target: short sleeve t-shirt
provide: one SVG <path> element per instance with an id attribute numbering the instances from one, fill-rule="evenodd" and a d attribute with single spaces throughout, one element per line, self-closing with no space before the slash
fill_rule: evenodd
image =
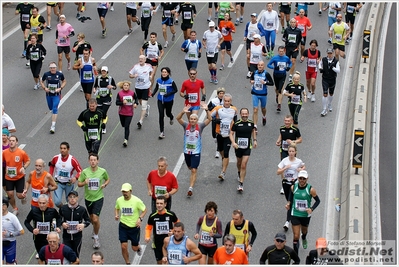
<path id="1" fill-rule="evenodd" d="M 123 196 L 119 197 L 116 201 L 115 209 L 116 209 L 120 210 L 121 214 L 120 215 L 120 222 L 130 227 L 136 227 L 136 223 L 139 218 L 140 214 L 140 211 L 145 211 L 146 207 L 142 200 L 137 197 L 133 195 L 132 194 L 130 200 L 125 200 Z"/>
<path id="2" fill-rule="evenodd" d="M 89 168 L 84 169 L 81 174 L 79 178 L 79 182 L 83 182 L 87 179 L 89 179 L 89 184 L 85 184 L 85 199 L 88 201 L 96 201 L 104 197 L 103 189 L 101 189 L 102 184 L 107 180 L 109 179 L 109 177 L 107 172 L 104 168 L 98 167 L 98 169 L 94 172 L 92 172 L 91 167 L 87 167 Z"/>

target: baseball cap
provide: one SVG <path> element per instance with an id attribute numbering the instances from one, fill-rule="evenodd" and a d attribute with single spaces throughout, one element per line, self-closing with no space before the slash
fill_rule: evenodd
<path id="1" fill-rule="evenodd" d="M 275 235 L 275 239 L 277 240 L 280 240 L 285 241 L 286 239 L 286 235 L 283 233 L 278 233 Z"/>
<path id="2" fill-rule="evenodd" d="M 257 39 L 255 38 L 259 39 L 262 37 L 258 34 L 256 34 L 252 36 L 254 37 L 252 38 Z"/>
<path id="3" fill-rule="evenodd" d="M 73 190 L 69 192 L 68 196 L 72 194 L 76 196 L 78 196 L 78 192 L 74 190 Z"/>
<path id="4" fill-rule="evenodd" d="M 211 27 L 215 27 L 215 22 L 214 21 L 210 21 L 208 26 Z"/>
<path id="5" fill-rule="evenodd" d="M 220 87 L 217 89 L 217 93 L 221 92 L 225 92 L 225 88 L 224 87 Z"/>
<path id="6" fill-rule="evenodd" d="M 5 135 L 9 136 L 10 134 L 9 130 L 7 128 L 3 128 L 2 130 L 2 134 Z"/>
<path id="7" fill-rule="evenodd" d="M 257 14 L 256 13 L 252 13 L 251 16 L 253 16 L 257 17 Z"/>
<path id="8" fill-rule="evenodd" d="M 60 18 L 65 18 L 67 17 L 63 14 L 58 17 Z"/>
<path id="9" fill-rule="evenodd" d="M 8 198 L 4 197 L 3 198 L 2 203 L 6 205 L 8 207 L 9 206 L 9 202 Z"/>
<path id="10" fill-rule="evenodd" d="M 122 186 L 121 191 L 131 191 L 132 189 L 132 187 L 130 183 L 124 183 Z"/>
<path id="11" fill-rule="evenodd" d="M 301 177 L 308 178 L 308 174 L 306 170 L 302 170 L 298 173 L 298 177 Z"/>
<path id="12" fill-rule="evenodd" d="M 327 242 L 326 238 L 318 238 L 316 241 L 316 248 L 327 248 Z"/>
<path id="13" fill-rule="evenodd" d="M 102 66 L 101 69 L 101 71 L 106 70 L 104 71 L 108 72 L 108 67 L 106 66 Z"/>
<path id="14" fill-rule="evenodd" d="M 333 49 L 332 48 L 328 48 L 327 51 L 327 53 L 333 53 Z"/>

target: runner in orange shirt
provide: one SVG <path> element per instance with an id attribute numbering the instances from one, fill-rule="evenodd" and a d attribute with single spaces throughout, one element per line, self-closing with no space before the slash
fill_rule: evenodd
<path id="1" fill-rule="evenodd" d="M 300 55 L 303 55 L 303 53 L 305 49 L 306 38 L 307 32 L 308 31 L 312 29 L 312 25 L 309 18 L 305 16 L 305 11 L 302 9 L 299 10 L 299 15 L 295 16 L 295 18 L 297 22 L 297 28 L 301 30 L 302 34 L 301 45 Z M 299 61 L 302 62 L 302 61 L 303 60 Z"/>
<path id="2" fill-rule="evenodd" d="M 233 63 L 234 61 L 231 51 L 231 47 L 233 39 L 232 37 L 232 33 L 235 33 L 236 30 L 234 24 L 231 20 L 229 12 L 224 15 L 224 20 L 219 22 L 219 29 L 224 39 L 223 43 L 221 45 L 221 65 L 220 70 L 223 70 L 225 66 L 224 65 L 224 59 L 226 51 L 227 51 L 227 53 L 230 57 L 230 62 Z"/>
<path id="3" fill-rule="evenodd" d="M 30 172 L 29 176 L 25 183 L 25 188 L 23 192 L 23 196 L 26 197 L 28 191 L 30 186 L 32 187 L 32 194 L 31 205 L 39 208 L 38 199 L 39 195 L 44 194 L 48 195 L 49 199 L 49 207 L 54 209 L 54 205 L 50 191 L 55 191 L 58 187 L 58 186 L 51 174 L 44 170 L 45 163 L 42 158 L 35 161 L 35 170 Z"/>
<path id="4" fill-rule="evenodd" d="M 227 234 L 223 239 L 224 243 L 224 246 L 218 248 L 215 253 L 214 256 L 214 264 L 225 265 L 239 265 L 248 264 L 248 258 L 245 252 L 240 248 L 235 246 L 235 242 L 236 240 L 235 236 L 231 234 Z"/>
<path id="5" fill-rule="evenodd" d="M 6 191 L 9 198 L 9 202 L 13 208 L 12 214 L 18 215 L 18 209 L 16 205 L 14 194 L 14 189 L 16 190 L 17 196 L 21 201 L 22 204 L 26 204 L 26 200 L 22 194 L 24 189 L 25 183 L 25 172 L 26 168 L 30 165 L 30 159 L 27 153 L 23 150 L 18 147 L 18 138 L 13 135 L 9 137 L 10 148 L 3 150 L 3 163 L 4 161 L 6 166 L 5 177 L 5 181 Z"/>

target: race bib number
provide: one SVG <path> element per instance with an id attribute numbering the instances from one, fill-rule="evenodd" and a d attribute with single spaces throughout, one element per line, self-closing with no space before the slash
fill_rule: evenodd
<path id="1" fill-rule="evenodd" d="M 167 187 L 165 186 L 154 186 L 155 192 L 155 196 L 157 197 L 163 195 L 167 193 Z"/>
<path id="2" fill-rule="evenodd" d="M 32 199 L 34 202 L 38 202 L 38 198 L 41 193 L 40 190 L 32 188 Z"/>
<path id="3" fill-rule="evenodd" d="M 77 227 L 79 223 L 78 221 L 66 221 L 68 224 L 67 233 L 72 234 L 74 234 L 78 232 L 78 228 Z"/>
<path id="4" fill-rule="evenodd" d="M 109 89 L 107 88 L 99 88 L 99 95 L 103 97 L 107 96 L 109 93 Z"/>
<path id="5" fill-rule="evenodd" d="M 29 22 L 30 15 L 28 14 L 22 14 L 21 19 L 23 22 Z"/>
<path id="6" fill-rule="evenodd" d="M 280 71 L 281 71 L 285 70 L 286 66 L 286 62 L 278 62 L 277 65 L 278 66 Z"/>
<path id="7" fill-rule="evenodd" d="M 30 58 L 35 61 L 37 61 L 39 58 L 39 52 L 31 52 Z"/>
<path id="8" fill-rule="evenodd" d="M 98 129 L 88 129 L 88 135 L 89 139 L 96 140 L 98 139 Z"/>
<path id="9" fill-rule="evenodd" d="M 336 13 L 334 9 L 329 8 L 328 16 L 331 17 L 335 17 L 335 13 Z"/>
<path id="10" fill-rule="evenodd" d="M 268 28 L 272 28 L 274 26 L 274 22 L 270 20 L 266 22 L 267 29 Z"/>
<path id="11" fill-rule="evenodd" d="M 290 181 L 294 180 L 294 171 L 290 169 L 287 169 L 284 174 L 284 178 L 288 181 Z"/>
<path id="12" fill-rule="evenodd" d="M 353 13 L 355 9 L 355 7 L 353 6 L 347 5 L 347 12 L 349 13 Z"/>
<path id="13" fill-rule="evenodd" d="M 291 98 L 291 103 L 294 104 L 299 104 L 300 102 L 300 96 L 299 95 L 295 95 L 295 96 Z"/>
<path id="14" fill-rule="evenodd" d="M 288 34 L 288 42 L 291 43 L 296 43 L 296 37 L 298 37 L 294 34 Z"/>
<path id="15" fill-rule="evenodd" d="M 133 97 L 131 96 L 123 96 L 123 101 L 125 101 L 126 99 L 127 103 L 126 105 L 133 105 Z"/>
<path id="16" fill-rule="evenodd" d="M 284 140 L 282 142 L 282 148 L 284 151 L 288 151 L 288 142 Z"/>
<path id="17" fill-rule="evenodd" d="M 215 52 L 213 51 L 207 51 L 207 57 L 212 57 L 212 59 L 215 55 Z"/>
<path id="18" fill-rule="evenodd" d="M 17 168 L 15 167 L 7 167 L 7 176 L 9 176 L 11 178 L 15 177 L 16 175 L 17 177 Z"/>
<path id="19" fill-rule="evenodd" d="M 258 80 L 254 82 L 254 89 L 257 90 L 262 90 L 263 89 L 263 85 L 260 80 Z"/>
<path id="20" fill-rule="evenodd" d="M 93 76 L 93 75 L 92 71 L 83 71 L 83 79 L 86 80 L 91 80 Z"/>
<path id="21" fill-rule="evenodd" d="M 186 19 L 191 19 L 192 18 L 191 13 L 192 12 L 186 11 L 184 12 L 183 13 L 183 18 Z"/>
<path id="22" fill-rule="evenodd" d="M 48 88 L 51 94 L 52 92 L 54 95 L 56 88 L 57 90 L 57 84 L 48 84 Z"/>
<path id="23" fill-rule="evenodd" d="M 59 38 L 59 43 L 62 44 L 66 44 L 66 39 L 64 38 Z"/>
<path id="24" fill-rule="evenodd" d="M 137 79 L 137 84 L 140 85 L 144 85 L 144 79 L 145 78 L 139 77 Z"/>
<path id="25" fill-rule="evenodd" d="M 37 222 L 37 227 L 39 230 L 39 234 L 48 234 L 50 231 L 50 222 Z"/>
<path id="26" fill-rule="evenodd" d="M 315 59 L 308 59 L 308 67 L 316 67 L 317 65 L 317 60 Z"/>
<path id="27" fill-rule="evenodd" d="M 179 250 L 168 250 L 168 255 L 169 263 L 172 264 L 177 265 L 181 264 L 182 260 L 182 252 Z"/>
<path id="28" fill-rule="evenodd" d="M 342 41 L 342 34 L 335 34 L 335 40 L 339 41 L 338 42 Z"/>
<path id="29" fill-rule="evenodd" d="M 169 223 L 165 221 L 166 222 L 162 222 L 158 221 L 156 223 L 156 234 L 159 235 L 164 234 L 168 234 L 169 232 Z"/>
<path id="30" fill-rule="evenodd" d="M 143 9 L 143 17 L 147 18 L 150 17 L 150 9 Z"/>
<path id="31" fill-rule="evenodd" d="M 193 53 L 189 53 L 188 55 L 189 59 L 196 59 L 196 54 Z"/>
<path id="32" fill-rule="evenodd" d="M 299 211 L 304 211 L 308 208 L 307 205 L 307 201 L 305 200 L 296 200 L 295 203 L 295 208 Z"/>
<path id="33" fill-rule="evenodd" d="M 32 27 L 31 29 L 31 33 L 38 33 L 38 31 L 36 27 Z"/>
<path id="34" fill-rule="evenodd" d="M 89 190 L 98 190 L 100 186 L 100 179 L 98 178 L 89 178 L 89 182 L 88 187 Z"/>
<path id="35" fill-rule="evenodd" d="M 202 232 L 201 235 L 200 243 L 205 244 L 213 244 L 213 237 L 211 236 L 210 235 L 208 232 Z"/>
<path id="36" fill-rule="evenodd" d="M 164 10 L 164 16 L 169 18 L 170 16 L 171 18 L 171 11 L 169 10 Z"/>
<path id="37" fill-rule="evenodd" d="M 248 138 L 243 138 L 239 137 L 237 141 L 238 147 L 238 148 L 243 149 L 247 149 L 249 144 L 249 142 Z"/>
<path id="38" fill-rule="evenodd" d="M 187 143 L 186 145 L 186 149 L 191 151 L 196 149 L 196 144 L 192 143 Z"/>
<path id="39" fill-rule="evenodd" d="M 167 87 L 164 85 L 159 85 L 159 94 L 163 96 L 167 91 Z"/>
<path id="40" fill-rule="evenodd" d="M 245 250 L 245 245 L 243 244 L 236 244 L 235 246 L 242 249 L 244 252 Z"/>
<path id="41" fill-rule="evenodd" d="M 62 259 L 47 259 L 47 264 L 50 265 L 62 265 L 61 260 Z"/>
<path id="42" fill-rule="evenodd" d="M 228 136 L 229 135 L 230 125 L 231 124 L 221 122 L 220 125 L 220 134 L 224 137 Z"/>
<path id="43" fill-rule="evenodd" d="M 121 209 L 121 214 L 125 216 L 133 216 L 134 212 L 132 208 L 130 207 L 126 207 Z"/>
<path id="44" fill-rule="evenodd" d="M 196 103 L 198 99 L 198 94 L 196 93 L 189 93 L 188 96 L 189 97 L 188 100 L 189 103 Z"/>
<path id="45" fill-rule="evenodd" d="M 261 58 L 260 54 L 252 54 L 252 59 L 253 61 L 257 61 Z"/>
<path id="46" fill-rule="evenodd" d="M 305 30 L 305 26 L 303 25 L 299 25 L 297 26 L 301 31 L 303 34 Z"/>

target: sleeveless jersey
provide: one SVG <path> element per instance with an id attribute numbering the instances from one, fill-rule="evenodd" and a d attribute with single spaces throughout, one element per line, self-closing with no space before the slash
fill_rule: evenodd
<path id="1" fill-rule="evenodd" d="M 63 252 L 64 244 L 59 244 L 59 247 L 55 253 L 51 253 L 50 249 L 48 244 L 45 248 L 45 259 L 48 265 L 60 265 L 69 264 L 69 263 L 64 257 Z"/>
<path id="2" fill-rule="evenodd" d="M 211 226 L 208 226 L 206 223 L 206 214 L 203 218 L 203 221 L 201 225 L 201 233 L 199 241 L 200 244 L 206 246 L 214 246 L 214 237 L 210 236 L 209 233 L 210 232 L 216 233 L 216 227 L 218 218 L 216 216 Z"/>
<path id="3" fill-rule="evenodd" d="M 345 25 L 347 25 L 343 22 L 339 23 L 341 24 L 335 23 L 332 25 L 333 29 L 332 40 L 333 38 L 333 43 L 334 43 L 341 45 L 345 45 L 345 41 L 344 36 L 346 32 Z"/>
<path id="4" fill-rule="evenodd" d="M 307 213 L 306 209 L 311 207 L 310 206 L 312 197 L 310 193 L 311 187 L 311 185 L 307 184 L 305 188 L 301 189 L 297 183 L 294 184 L 293 197 L 293 201 L 291 210 L 291 214 L 292 216 L 301 217 L 310 217 L 311 215 Z"/>
<path id="5" fill-rule="evenodd" d="M 188 124 L 185 131 L 184 140 L 184 153 L 187 154 L 200 154 L 202 145 L 201 138 L 200 130 L 198 124 L 195 125 L 195 130 L 191 132 L 191 126 L 192 125 Z"/>
<path id="6" fill-rule="evenodd" d="M 93 68 L 92 59 L 93 58 L 89 57 L 88 62 L 85 62 L 83 57 L 81 60 L 82 60 L 83 68 L 82 68 L 80 73 L 81 83 L 94 83 L 94 77 Z"/>
<path id="7" fill-rule="evenodd" d="M 234 235 L 236 239 L 236 242 L 235 246 L 241 248 L 245 253 L 247 244 L 248 246 L 249 240 L 249 222 L 250 221 L 246 220 L 245 221 L 244 227 L 240 230 L 237 230 L 235 226 L 233 221 L 230 222 L 230 234 L 232 234 Z"/>
<path id="8" fill-rule="evenodd" d="M 41 30 L 37 30 L 37 27 L 41 26 L 41 22 L 39 21 L 39 17 L 42 15 L 37 15 L 35 19 L 32 15 L 30 18 L 30 24 L 31 28 L 30 33 L 36 33 L 40 35 L 44 34 L 42 33 L 44 32 L 40 29 Z"/>
<path id="9" fill-rule="evenodd" d="M 317 72 L 317 62 L 318 54 L 319 54 L 317 49 L 316 48 L 314 56 L 311 52 L 310 48 L 308 48 L 307 55 L 307 72 Z"/>
<path id="10" fill-rule="evenodd" d="M 62 183 L 66 183 L 70 181 L 71 177 L 71 174 L 74 167 L 72 165 L 72 157 L 73 156 L 69 155 L 67 160 L 65 161 L 67 162 L 63 162 L 61 158 L 62 158 L 61 154 L 59 154 L 58 157 L 56 164 L 55 163 L 54 174 L 55 180 Z"/>
<path id="11" fill-rule="evenodd" d="M 261 42 L 259 45 L 255 45 L 254 42 L 252 42 L 250 48 L 250 64 L 258 64 L 262 59 L 262 49 L 264 45 Z"/>
<path id="12" fill-rule="evenodd" d="M 175 236 L 171 235 L 169 243 L 167 248 L 168 256 L 168 263 L 172 265 L 178 265 L 185 264 L 183 260 L 183 256 L 188 256 L 189 252 L 186 247 L 186 243 L 188 237 L 186 236 L 183 237 L 183 241 L 179 244 L 175 244 L 173 241 Z"/>
<path id="13" fill-rule="evenodd" d="M 40 191 L 44 186 L 44 180 L 46 176 L 48 173 L 47 171 L 43 171 L 42 175 L 39 177 L 37 177 L 37 175 L 36 171 L 33 171 L 32 173 L 31 184 L 31 190 L 32 194 L 31 205 L 34 206 L 39 207 L 38 202 L 38 198 L 41 193 Z M 54 205 L 50 191 L 49 190 L 46 194 L 49 198 L 49 207 L 53 208 L 55 206 Z"/>

